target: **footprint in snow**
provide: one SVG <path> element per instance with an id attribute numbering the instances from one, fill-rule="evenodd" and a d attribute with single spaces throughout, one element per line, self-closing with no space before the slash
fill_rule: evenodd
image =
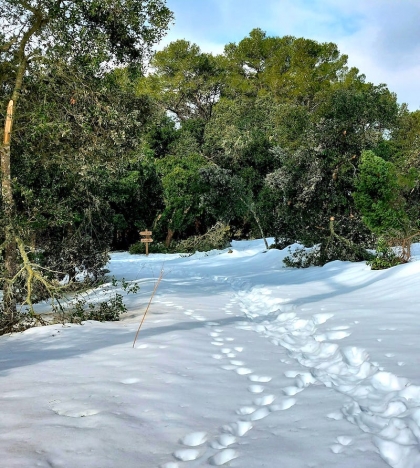
<path id="1" fill-rule="evenodd" d="M 257 393 L 262 393 L 264 390 L 264 386 L 260 385 L 252 385 L 248 386 L 248 391 L 252 393 L 259 394 Z"/>
<path id="2" fill-rule="evenodd" d="M 221 466 L 229 462 L 238 457 L 238 454 L 236 450 L 232 449 L 224 449 L 213 456 L 209 458 L 209 464 L 215 466 Z"/>
<path id="3" fill-rule="evenodd" d="M 298 388 L 300 387 L 290 386 L 288 387 L 284 387 L 282 390 L 283 393 L 288 396 L 293 396 L 299 393 L 304 390 L 304 387 Z"/>
<path id="4" fill-rule="evenodd" d="M 250 419 L 251 421 L 255 421 L 260 420 L 264 418 L 270 414 L 270 410 L 266 407 L 262 407 L 254 412 L 250 415 Z"/>
<path id="5" fill-rule="evenodd" d="M 177 460 L 184 461 L 192 461 L 197 459 L 201 454 L 200 450 L 196 449 L 181 449 L 174 452 L 173 455 Z"/>
<path id="6" fill-rule="evenodd" d="M 183 445 L 191 447 L 195 447 L 199 446 L 203 444 L 207 441 L 207 433 L 205 432 L 195 432 L 188 434 L 183 437 L 180 442 Z"/>
<path id="7" fill-rule="evenodd" d="M 344 446 L 348 446 L 352 444 L 353 443 L 353 439 L 351 437 L 345 436 L 338 436 L 337 439 L 338 443 Z"/>
<path id="8" fill-rule="evenodd" d="M 212 356 L 211 357 L 217 360 L 220 360 L 224 358 L 224 356 L 220 354 L 212 354 Z"/>
<path id="9" fill-rule="evenodd" d="M 236 366 L 243 366 L 245 363 L 241 361 L 235 360 L 231 360 L 230 363 Z"/>
<path id="10" fill-rule="evenodd" d="M 372 376 L 371 381 L 372 384 L 375 389 L 383 392 L 387 392 L 398 391 L 404 389 L 408 383 L 408 379 L 398 377 L 391 373 L 387 372 L 378 372 Z"/>
<path id="11" fill-rule="evenodd" d="M 251 422 L 247 421 L 239 421 L 232 423 L 233 424 L 223 426 L 223 432 L 228 433 L 238 437 L 241 437 L 247 433 L 253 426 Z"/>
<path id="12" fill-rule="evenodd" d="M 258 406 L 264 406 L 269 405 L 273 403 L 275 399 L 275 396 L 273 395 L 264 395 L 264 396 L 254 399 L 253 403 Z"/>
<path id="13" fill-rule="evenodd" d="M 238 368 L 234 365 L 223 365 L 225 366 L 221 366 L 221 369 L 229 371 L 237 369 Z"/>
<path id="14" fill-rule="evenodd" d="M 256 411 L 256 408 L 251 406 L 245 406 L 236 411 L 236 413 L 243 416 L 244 415 L 249 415 Z"/>
<path id="15" fill-rule="evenodd" d="M 336 420 L 336 421 L 344 419 L 343 418 L 343 414 L 340 412 L 331 412 L 333 413 L 329 413 L 326 417 L 329 419 Z"/>
<path id="16" fill-rule="evenodd" d="M 289 399 L 285 399 L 278 404 L 272 405 L 269 407 L 270 411 L 274 412 L 275 411 L 281 411 L 286 410 L 290 408 L 295 405 L 297 400 L 294 398 L 287 398 Z"/>
<path id="17" fill-rule="evenodd" d="M 250 381 L 254 382 L 263 383 L 267 383 L 271 381 L 272 379 L 271 377 L 267 376 L 250 375 L 248 378 Z"/>
<path id="18" fill-rule="evenodd" d="M 229 434 L 223 434 L 218 437 L 216 441 L 215 441 L 210 444 L 212 448 L 219 450 L 224 449 L 233 444 L 237 442 L 237 438 L 233 435 Z"/>
<path id="19" fill-rule="evenodd" d="M 140 382 L 140 379 L 136 378 L 126 378 L 128 379 L 123 379 L 125 380 L 120 381 L 120 383 L 128 385 L 133 384 Z"/>
<path id="20" fill-rule="evenodd" d="M 57 415 L 75 418 L 79 418 L 96 415 L 101 412 L 99 411 L 101 410 L 88 408 L 82 409 L 83 404 L 75 402 L 70 402 L 66 403 L 60 403 L 59 405 L 55 405 L 52 409 Z"/>
<path id="21" fill-rule="evenodd" d="M 284 373 L 285 377 L 290 378 L 294 378 L 301 374 L 301 371 L 287 371 L 285 372 Z"/>
<path id="22" fill-rule="evenodd" d="M 350 332 L 346 331 L 326 331 L 328 332 L 322 334 L 316 335 L 314 335 L 315 340 L 319 342 L 321 342 L 329 340 L 340 340 L 350 336 L 351 334 Z"/>

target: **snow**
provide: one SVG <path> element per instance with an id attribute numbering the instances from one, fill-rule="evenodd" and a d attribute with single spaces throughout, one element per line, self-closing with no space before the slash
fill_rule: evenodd
<path id="1" fill-rule="evenodd" d="M 420 468 L 420 322 L 418 318 L 420 258 L 420 244 L 415 245 L 413 262 L 383 271 L 372 271 L 363 263 L 337 262 L 302 270 L 286 269 L 281 261 L 289 251 L 265 250 L 262 240 L 233 242 L 232 251 L 214 251 L 191 256 L 169 255 L 132 256 L 126 253 L 112 253 L 109 269 L 116 278 L 139 283 L 140 293 L 125 297 L 129 310 L 120 322 L 104 323 L 89 321 L 81 325 L 53 325 L 0 337 L 0 465 L 5 467 L 170 468 L 225 466 L 241 468 L 370 467 Z M 133 349 L 134 337 L 162 267 L 165 272 Z"/>

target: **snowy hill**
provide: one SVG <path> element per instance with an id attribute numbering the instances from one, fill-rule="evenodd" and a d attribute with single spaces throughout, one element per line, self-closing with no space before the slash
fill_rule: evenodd
<path id="1" fill-rule="evenodd" d="M 109 268 L 113 276 L 139 283 L 140 293 L 126 297 L 130 312 L 118 323 L 86 322 L 82 325 L 48 326 L 0 338 L 0 397 L 1 401 L 0 466 L 7 468 L 45 467 L 64 468 L 183 468 L 223 466 L 242 468 L 388 467 L 420 468 L 420 355 L 419 284 L 420 262 L 416 261 L 384 271 L 372 271 L 363 263 L 336 262 L 303 270 L 284 269 L 282 260 L 288 251 L 265 250 L 262 241 L 233 242 L 233 253 L 215 251 L 186 257 L 171 255 L 132 256 L 125 253 L 113 253 Z M 161 268 L 165 273 L 134 348 L 133 339 Z"/>

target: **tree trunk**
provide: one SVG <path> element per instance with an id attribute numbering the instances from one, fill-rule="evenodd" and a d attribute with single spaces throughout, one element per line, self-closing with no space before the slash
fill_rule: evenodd
<path id="1" fill-rule="evenodd" d="M 249 202 L 245 199 L 241 197 L 240 198 L 240 199 L 248 209 L 254 218 L 254 219 L 261 234 L 261 236 L 265 244 L 267 251 L 269 248 L 269 246 L 267 241 L 263 230 L 258 216 L 256 212 L 255 206 L 253 202 Z"/>
<path id="2" fill-rule="evenodd" d="M 4 222 L 4 236 L 5 244 L 4 252 L 5 280 L 3 287 L 3 303 L 6 319 L 10 324 L 14 324 L 17 316 L 16 302 L 16 298 L 13 293 L 14 287 L 12 281 L 18 270 L 18 259 L 16 235 L 14 224 L 15 216 L 15 205 L 13 195 L 11 173 L 11 140 L 13 120 L 13 108 L 17 105 L 28 63 L 28 58 L 25 50 L 27 45 L 35 34 L 47 23 L 48 19 L 43 17 L 43 13 L 41 9 L 35 9 L 28 2 L 25 7 L 34 14 L 29 28 L 23 35 L 17 50 L 16 58 L 19 64 L 16 70 L 15 81 L 11 98 L 7 110 L 7 114 L 4 131 L 4 141 L 0 148 L 1 188 Z"/>
<path id="3" fill-rule="evenodd" d="M 10 144 L 13 113 L 13 101 L 10 101 L 8 107 L 5 127 L 4 132 L 4 140 L 1 149 L 1 189 L 5 227 L 4 237 L 5 239 L 4 258 L 5 270 L 5 279 L 3 287 L 3 298 L 4 312 L 9 323 L 14 323 L 16 312 L 16 299 L 13 293 L 13 284 L 6 280 L 11 280 L 16 275 L 17 269 L 17 249 L 13 224 L 14 206 L 14 202 L 11 183 Z"/>
<path id="4" fill-rule="evenodd" d="M 165 245 L 168 249 L 170 246 L 171 242 L 174 235 L 175 231 L 170 228 L 168 228 L 168 230 L 165 242 Z"/>

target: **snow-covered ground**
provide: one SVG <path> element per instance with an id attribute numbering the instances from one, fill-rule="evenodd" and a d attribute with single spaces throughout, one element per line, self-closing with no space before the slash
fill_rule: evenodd
<path id="1" fill-rule="evenodd" d="M 240 468 L 391 467 L 406 468 L 420 467 L 420 281 L 420 260 L 384 271 L 372 271 L 363 263 L 333 262 L 321 268 L 294 270 L 283 267 L 282 260 L 288 251 L 264 250 L 262 241 L 233 242 L 232 250 L 184 257 L 169 255 L 131 256 L 125 253 L 113 253 L 110 265 L 111 275 L 140 283 L 140 293 L 126 297 L 129 311 L 119 323 L 86 322 L 82 325 L 58 325 L 28 330 L 24 333 L 0 337 L 0 466 L 6 468 L 47 467 L 62 468 L 187 468 L 223 465 Z M 161 267 L 165 273 L 135 346 L 133 340 Z"/>

